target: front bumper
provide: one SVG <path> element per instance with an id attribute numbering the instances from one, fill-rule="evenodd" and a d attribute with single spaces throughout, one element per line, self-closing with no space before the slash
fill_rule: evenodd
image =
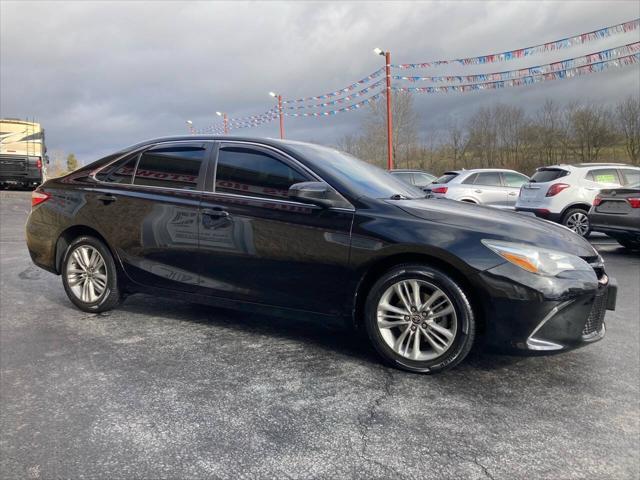
<path id="1" fill-rule="evenodd" d="M 532 354 L 555 353 L 587 345 L 603 338 L 606 331 L 604 319 L 606 311 L 615 309 L 617 294 L 617 282 L 603 272 L 571 272 L 563 277 L 547 277 L 531 274 L 511 264 L 507 263 L 481 273 L 480 277 L 489 290 L 487 295 L 492 299 L 484 304 L 487 345 L 502 350 Z"/>

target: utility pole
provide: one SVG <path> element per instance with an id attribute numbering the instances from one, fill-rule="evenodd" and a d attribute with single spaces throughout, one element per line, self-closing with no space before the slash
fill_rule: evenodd
<path id="1" fill-rule="evenodd" d="M 391 94 L 392 96 L 391 87 L 391 55 L 389 51 L 386 52 L 379 48 L 374 49 L 374 53 L 385 57 L 386 88 L 387 123 L 387 145 L 388 151 L 387 166 L 388 170 L 393 169 L 393 126 L 392 111 Z"/>
<path id="2" fill-rule="evenodd" d="M 282 96 L 279 94 L 274 93 L 276 92 L 269 92 L 270 96 L 271 96 L 277 99 L 278 105 L 279 118 L 280 132 L 280 138 L 284 140 L 284 119 L 282 101 Z"/>

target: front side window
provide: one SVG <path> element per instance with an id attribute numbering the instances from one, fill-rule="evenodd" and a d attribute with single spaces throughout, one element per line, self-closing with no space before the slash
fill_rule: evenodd
<path id="1" fill-rule="evenodd" d="M 506 186 L 511 187 L 520 188 L 523 184 L 528 183 L 529 179 L 523 175 L 511 172 L 503 172 L 503 179 Z"/>
<path id="2" fill-rule="evenodd" d="M 475 185 L 494 186 L 501 186 L 500 174 L 497 172 L 483 172 L 478 174 L 478 177 L 476 178 Z"/>
<path id="3" fill-rule="evenodd" d="M 586 177 L 587 179 L 600 184 L 615 184 L 620 185 L 617 170 L 612 168 L 608 168 L 604 169 L 596 169 L 589 171 Z"/>
<path id="4" fill-rule="evenodd" d="M 218 192 L 277 199 L 287 199 L 289 187 L 294 184 L 311 180 L 293 168 L 271 155 L 263 151 L 245 147 L 224 147 L 219 149 L 215 182 L 215 191 Z"/>
<path id="5" fill-rule="evenodd" d="M 206 144 L 186 144 L 183 145 L 157 146 L 146 151 L 141 155 L 135 175 L 133 183 L 139 185 L 191 190 L 196 190 L 201 167 L 206 158 Z"/>
<path id="6" fill-rule="evenodd" d="M 100 170 L 95 176 L 96 179 L 103 182 L 126 184 L 131 184 L 135 171 L 137 161 L 139 155 L 137 153 L 128 156 Z"/>

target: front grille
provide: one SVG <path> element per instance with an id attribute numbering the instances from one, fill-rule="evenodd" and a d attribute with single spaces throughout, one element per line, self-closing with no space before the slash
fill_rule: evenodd
<path id="1" fill-rule="evenodd" d="M 607 298 L 606 290 L 603 294 L 596 296 L 582 333 L 583 336 L 589 335 L 600 331 L 604 322 L 604 317 L 606 312 Z"/>

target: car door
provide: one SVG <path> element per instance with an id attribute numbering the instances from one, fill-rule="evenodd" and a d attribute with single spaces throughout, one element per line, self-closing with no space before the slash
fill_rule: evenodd
<path id="1" fill-rule="evenodd" d="M 490 172 L 479 172 L 476 177 L 473 186 L 473 193 L 475 197 L 479 199 L 481 204 L 496 207 L 504 208 L 506 205 L 506 194 L 501 182 L 500 172 L 488 171 Z"/>
<path id="2" fill-rule="evenodd" d="M 194 141 L 157 144 L 109 165 L 96 174 L 97 185 L 89 201 L 94 202 L 93 211 L 99 211 L 96 220 L 108 243 L 116 252 L 128 277 L 135 282 L 147 286 L 185 291 L 196 291 L 198 284 L 198 215 L 200 196 L 204 183 L 204 176 L 213 142 Z"/>
<path id="3" fill-rule="evenodd" d="M 214 176 L 211 185 L 203 195 L 200 219 L 200 292 L 237 300 L 331 314 L 340 312 L 347 301 L 344 288 L 348 270 L 351 225 L 354 213 L 352 209 L 325 208 L 290 200 L 287 195 L 290 185 L 305 181 L 318 181 L 317 177 L 290 157 L 270 147 L 251 143 L 235 142 L 222 142 L 217 151 Z"/>
<path id="4" fill-rule="evenodd" d="M 529 179 L 527 176 L 514 172 L 502 172 L 502 179 L 506 195 L 505 198 L 505 208 L 514 209 L 521 189 L 522 185 L 528 183 Z"/>

